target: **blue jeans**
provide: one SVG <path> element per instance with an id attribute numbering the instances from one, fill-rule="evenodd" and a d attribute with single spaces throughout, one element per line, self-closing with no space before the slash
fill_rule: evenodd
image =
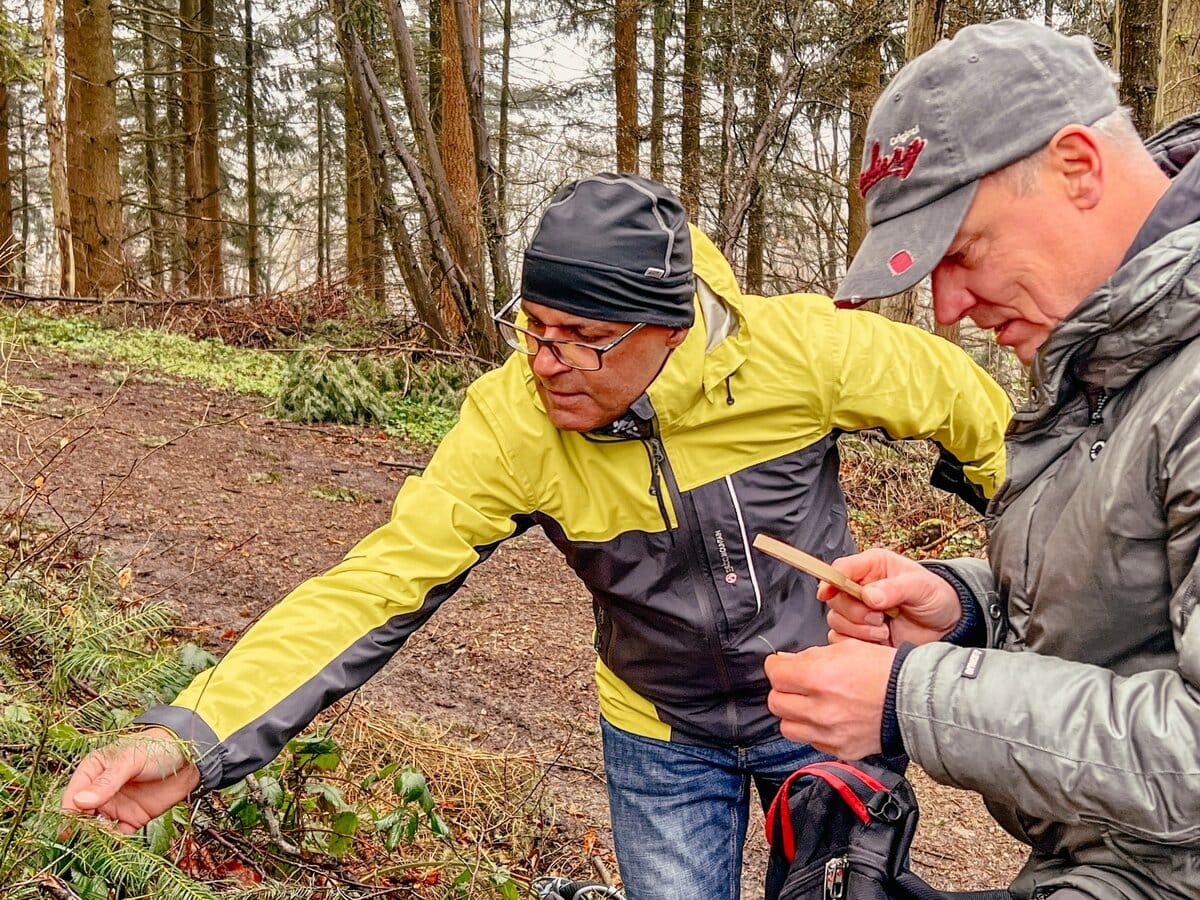
<path id="1" fill-rule="evenodd" d="M 741 869 L 749 816 L 750 786 L 752 779 L 765 809 L 786 776 L 802 765 L 827 757 L 809 746 L 778 738 L 747 748 L 717 748 L 685 745 L 642 737 L 620 730 L 601 719 L 605 763 L 615 848 L 627 900 L 739 900 Z M 767 871 L 768 885 L 787 873 Z"/>

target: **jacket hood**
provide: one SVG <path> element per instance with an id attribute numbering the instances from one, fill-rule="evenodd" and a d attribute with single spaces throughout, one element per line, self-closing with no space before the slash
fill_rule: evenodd
<path id="1" fill-rule="evenodd" d="M 1046 416 L 1070 398 L 1072 380 L 1111 391 L 1122 388 L 1137 376 L 1200 335 L 1200 305 L 1195 302 L 1200 286 L 1200 114 L 1177 123 L 1147 144 L 1166 173 L 1174 175 L 1173 185 L 1148 217 L 1123 265 L 1054 330 L 1034 360 L 1032 374 L 1034 393 L 1031 406 L 1014 417 L 1017 432 Z"/>

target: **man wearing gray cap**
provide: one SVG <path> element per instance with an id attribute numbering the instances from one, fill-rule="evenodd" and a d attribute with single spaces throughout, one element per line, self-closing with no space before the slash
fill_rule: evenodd
<path id="1" fill-rule="evenodd" d="M 702 233 L 690 228 L 680 200 L 660 184 L 632 175 L 598 175 L 566 185 L 548 206 L 525 254 L 521 297 L 497 314 L 498 325 L 517 354 L 471 386 L 458 421 L 421 476 L 406 479 L 387 521 L 327 573 L 305 582 L 245 634 L 216 668 L 203 674 L 172 703 L 141 715 L 157 744 L 142 738 L 85 759 L 62 797 L 65 810 L 103 814 L 130 832 L 195 789 L 227 786 L 265 764 L 322 709 L 373 675 L 502 542 L 538 525 L 590 590 L 595 616 L 596 679 L 617 857 L 630 900 L 736 899 L 753 780 L 762 795 L 816 752 L 779 736 L 777 720 L 767 711 L 763 660 L 773 648 L 797 650 L 827 640 L 815 579 L 749 550 L 755 533 L 765 530 L 828 560 L 853 550 L 838 473 L 837 433 L 879 427 L 898 437 L 930 437 L 945 450 L 940 480 L 981 502 L 1002 480 L 1009 398 L 967 355 L 943 340 L 876 316 L 839 313 L 828 297 L 801 295 L 767 298 L 742 295 L 727 262 Z"/>
<path id="2" fill-rule="evenodd" d="M 968 316 L 1032 366 L 1033 400 L 1015 416 L 1009 432 L 1009 479 L 988 508 L 989 559 L 922 565 L 876 549 L 837 561 L 836 567 L 865 587 L 863 603 L 822 584 L 830 626 L 842 638 L 829 646 L 767 660 L 771 709 L 783 718 L 782 733 L 843 757 L 903 751 L 937 780 L 980 792 L 1003 827 L 1033 849 L 1011 890 L 1017 898 L 1200 898 L 1200 616 L 1193 616 L 1200 590 L 1200 196 L 1200 115 L 1180 121 L 1143 146 L 1089 42 L 1027 22 L 1005 21 L 969 27 L 906 65 L 884 92 L 871 116 L 862 185 L 872 229 L 837 296 L 847 304 L 905 289 L 931 274 L 935 314 L 945 324 Z"/>

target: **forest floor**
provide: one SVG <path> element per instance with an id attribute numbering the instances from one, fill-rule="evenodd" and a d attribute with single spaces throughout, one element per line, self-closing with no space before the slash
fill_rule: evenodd
<path id="1" fill-rule="evenodd" d="M 119 382 L 111 372 L 55 355 L 41 355 L 7 374 L 8 381 L 40 390 L 44 399 L 0 431 L 11 472 L 29 471 L 41 465 L 45 437 L 58 430 L 71 440 L 47 472 L 42 517 L 72 526 L 83 545 L 99 548 L 116 568 L 130 566 L 139 593 L 166 600 L 178 610 L 181 634 L 220 655 L 252 621 L 305 577 L 325 570 L 388 516 L 391 502 L 406 475 L 421 467 L 430 453 L 367 428 L 296 425 L 264 415 L 261 400 L 217 394 L 190 383 Z M 561 826 L 598 837 L 592 853 L 607 856 L 611 847 L 592 675 L 590 602 L 583 588 L 539 531 L 504 544 L 359 695 L 356 703 L 376 705 L 444 731 L 453 740 L 489 750 L 532 755 L 542 762 Z M 1007 884 L 1025 854 L 994 824 L 975 795 L 935 785 L 919 771 L 912 771 L 923 810 L 913 857 L 915 868 L 938 887 L 973 890 Z M 744 897 L 760 897 L 766 844 L 756 823 L 748 842 Z M 558 859 L 575 877 L 588 872 Z"/>

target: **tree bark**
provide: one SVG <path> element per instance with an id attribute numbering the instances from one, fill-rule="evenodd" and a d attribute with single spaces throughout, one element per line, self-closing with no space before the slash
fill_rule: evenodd
<path id="1" fill-rule="evenodd" d="M 194 295 L 221 296 L 225 293 L 220 198 L 215 69 L 215 0 L 180 0 L 181 27 L 182 87 L 186 236 L 189 257 L 188 288 Z"/>
<path id="2" fill-rule="evenodd" d="M 650 177 L 662 183 L 664 176 L 665 93 L 666 71 L 666 42 L 674 15 L 674 0 L 653 0 L 652 14 L 653 18 L 652 31 L 653 48 L 651 86 L 650 151 Z"/>
<path id="3" fill-rule="evenodd" d="M 764 181 L 761 172 L 756 174 L 747 215 L 747 236 L 745 274 L 746 287 L 750 293 L 761 294 L 763 290 L 764 276 L 764 245 L 766 229 L 766 192 L 764 188 Z M 773 63 L 775 31 L 760 20 L 754 36 L 755 58 L 753 114 L 754 131 L 761 131 L 769 115 L 771 90 L 776 81 Z"/>
<path id="4" fill-rule="evenodd" d="M 125 281 L 121 212 L 120 149 L 116 107 L 116 79 L 112 39 L 112 16 L 110 0 L 63 0 L 64 69 L 66 77 L 66 162 L 76 274 L 75 289 L 81 295 L 103 297 L 120 291 Z"/>
<path id="5" fill-rule="evenodd" d="M 909 28 L 906 38 L 906 59 L 910 60 L 934 46 L 946 32 L 947 16 L 946 0 L 910 0 L 909 15 Z M 915 322 L 917 303 L 917 290 L 912 288 L 887 301 L 884 306 L 884 314 L 899 321 Z M 957 345 L 960 340 L 960 326 L 958 322 L 944 325 L 934 320 L 932 332 Z M 960 20 L 957 27 L 964 27 L 963 10 L 960 4 L 955 16 Z"/>
<path id="6" fill-rule="evenodd" d="M 863 27 L 859 32 L 860 39 L 850 45 L 848 53 L 849 66 L 848 70 L 849 156 L 848 177 L 847 266 L 852 262 L 868 230 L 865 208 L 865 199 L 859 189 L 859 178 L 864 154 L 866 129 L 870 113 L 881 92 L 882 72 L 881 48 L 882 40 L 876 29 Z M 856 9 L 856 16 L 860 21 L 868 19 L 860 2 Z"/>
<path id="7" fill-rule="evenodd" d="M 147 212 L 147 255 L 145 263 L 147 282 L 153 291 L 162 291 L 164 284 L 162 202 L 159 181 L 158 142 L 160 138 L 159 122 L 155 100 L 155 64 L 153 24 L 149 3 L 145 1 L 141 7 L 142 96 L 141 100 L 144 141 L 143 152 L 143 173 Z"/>
<path id="8" fill-rule="evenodd" d="M 618 171 L 637 173 L 639 160 L 638 97 L 637 77 L 638 73 L 637 26 L 640 7 L 640 0 L 615 0 L 613 75 L 615 92 L 616 124 L 616 157 Z"/>
<path id="9" fill-rule="evenodd" d="M 244 0 L 244 68 L 243 98 L 245 125 L 247 237 L 246 235 L 246 253 L 248 284 L 248 294 L 256 297 L 260 292 L 259 226 L 258 215 L 257 126 L 255 104 L 255 81 L 256 63 L 254 49 L 254 38 L 252 0 Z"/>
<path id="10" fill-rule="evenodd" d="M 1164 0 L 1161 39 L 1159 88 L 1155 108 L 1155 131 L 1166 126 L 1182 115 L 1200 110 L 1200 0 Z"/>
<path id="11" fill-rule="evenodd" d="M 699 217 L 701 174 L 700 141 L 701 102 L 703 86 L 703 0 L 686 0 L 684 30 L 684 53 L 682 86 L 680 198 L 691 222 L 696 223 Z"/>
<path id="12" fill-rule="evenodd" d="M 485 233 L 486 245 L 493 281 L 493 290 L 497 307 L 505 305 L 511 294 L 511 288 L 504 234 L 500 227 L 496 197 L 496 173 L 490 157 L 488 130 L 483 103 L 483 77 L 478 25 L 473 19 L 477 9 L 466 0 L 457 0 L 456 9 L 459 31 L 463 82 L 467 92 L 467 109 L 472 132 L 479 206 Z M 485 290 L 474 296 L 474 320 L 471 324 L 472 344 L 485 350 L 480 354 L 490 358 L 498 358 L 502 352 L 502 345 L 491 317 L 491 307 Z"/>
<path id="13" fill-rule="evenodd" d="M 12 183 L 9 154 L 9 96 L 7 83 L 0 81 L 0 286 L 11 288 L 14 284 L 14 262 L 19 253 L 19 246 L 14 234 L 12 208 Z"/>
<path id="14" fill-rule="evenodd" d="M 511 0 L 504 0 L 502 15 L 501 72 L 499 115 L 497 142 L 497 199 L 501 230 L 506 232 L 507 204 L 508 155 L 509 139 L 509 109 L 511 100 L 510 81 L 510 70 L 512 27 Z"/>
<path id="15" fill-rule="evenodd" d="M 1113 53 L 1121 78 L 1118 90 L 1121 102 L 1130 107 L 1137 130 L 1143 138 L 1149 137 L 1154 130 L 1160 47 L 1160 33 L 1163 23 L 1162 0 L 1117 0 L 1115 7 L 1115 28 L 1116 43 Z"/>
<path id="16" fill-rule="evenodd" d="M 66 144 L 58 99 L 58 75 L 56 41 L 57 0 L 43 0 L 42 60 L 43 68 L 42 86 L 49 157 L 48 177 L 50 189 L 55 242 L 59 258 L 59 276 L 60 292 L 66 296 L 74 296 L 76 283 L 74 255 L 74 244 L 71 233 L 71 216 L 67 179 Z"/>
<path id="17" fill-rule="evenodd" d="M 474 143 L 467 98 L 467 88 L 463 75 L 462 48 L 455 0 L 435 0 L 441 4 L 441 119 L 440 150 L 452 197 L 463 213 L 466 242 L 457 251 L 455 262 L 471 273 L 481 271 L 481 226 L 478 213 L 479 183 L 476 175 Z M 453 340 L 464 336 L 470 316 L 465 317 L 446 289 L 439 291 L 442 316 Z M 472 38 L 470 43 L 476 43 L 474 16 L 466 23 Z"/>

